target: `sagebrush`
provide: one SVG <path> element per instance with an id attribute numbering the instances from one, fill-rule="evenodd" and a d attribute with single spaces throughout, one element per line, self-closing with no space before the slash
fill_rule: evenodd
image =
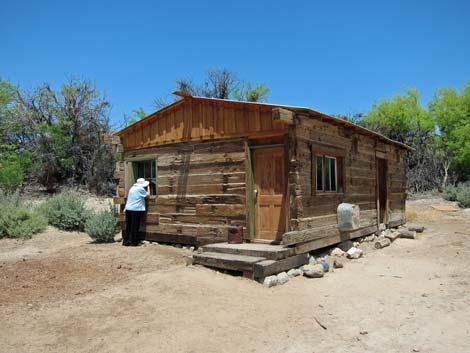
<path id="1" fill-rule="evenodd" d="M 19 193 L 9 194 L 0 192 L 0 206 L 2 211 L 0 213 L 0 238 L 6 237 L 13 238 L 31 238 L 32 235 L 43 231 L 47 228 L 47 218 L 35 208 L 24 204 L 21 199 Z"/>
<path id="2" fill-rule="evenodd" d="M 116 216 L 114 208 L 111 205 L 107 210 L 94 214 L 90 216 L 85 225 L 85 231 L 95 242 L 100 243 L 105 243 L 114 242 L 114 236 L 116 232 L 116 224 L 117 226 Z"/>
<path id="3" fill-rule="evenodd" d="M 91 215 L 91 211 L 86 208 L 83 201 L 78 196 L 71 193 L 62 193 L 51 198 L 42 204 L 40 208 L 50 224 L 62 230 L 70 231 L 79 230 L 83 230 L 85 224 L 87 220 Z"/>
<path id="4" fill-rule="evenodd" d="M 453 185 L 448 186 L 444 191 L 444 197 L 446 200 L 458 202 L 459 206 L 465 208 L 470 207 L 470 181 L 465 183 L 461 183 L 455 186 Z"/>

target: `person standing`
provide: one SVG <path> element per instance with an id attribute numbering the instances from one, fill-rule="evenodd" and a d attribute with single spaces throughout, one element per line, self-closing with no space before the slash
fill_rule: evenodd
<path id="1" fill-rule="evenodd" d="M 137 246 L 139 239 L 138 239 L 141 216 L 146 210 L 145 207 L 145 199 L 150 196 L 149 181 L 147 181 L 143 178 L 139 178 L 133 186 L 129 190 L 127 200 L 125 207 L 126 217 L 126 227 L 123 238 L 122 246 Z"/>

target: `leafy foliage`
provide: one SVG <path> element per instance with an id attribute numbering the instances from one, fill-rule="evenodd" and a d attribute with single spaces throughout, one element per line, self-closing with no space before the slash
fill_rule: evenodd
<path id="1" fill-rule="evenodd" d="M 260 83 L 256 84 L 254 87 L 250 82 L 246 82 L 241 88 L 236 88 L 233 94 L 236 99 L 240 101 L 257 102 L 267 102 L 267 95 L 270 90 L 264 84 Z"/>
<path id="2" fill-rule="evenodd" d="M 208 70 L 202 84 L 198 84 L 189 78 L 180 79 L 176 81 L 176 89 L 193 96 L 198 96 L 221 99 L 234 99 L 242 101 L 257 102 L 263 102 L 267 101 L 267 95 L 270 91 L 263 83 L 253 84 L 250 82 L 243 83 L 232 71 L 226 68 L 219 69 L 217 68 Z M 158 98 L 154 100 L 154 105 L 158 110 L 172 103 L 171 98 L 166 97 L 162 98 Z"/>
<path id="3" fill-rule="evenodd" d="M 460 183 L 456 186 L 452 185 L 447 186 L 444 191 L 444 198 L 450 201 L 457 201 L 460 207 L 466 208 L 470 207 L 470 181 L 465 183 Z"/>
<path id="4" fill-rule="evenodd" d="M 459 176 L 461 180 L 468 180 L 470 177 L 470 82 L 467 82 L 464 86 L 460 93 L 451 88 L 444 88 L 437 91 L 429 105 L 430 114 L 433 118 L 438 127 L 440 132 L 443 151 L 453 160 L 453 169 Z"/>
<path id="5" fill-rule="evenodd" d="M 18 153 L 11 152 L 12 146 L 6 145 L 0 145 L 0 188 L 8 192 L 13 192 L 21 187 L 25 177 L 25 173 L 31 165 L 31 159 L 29 151 L 24 151 L 18 154 Z"/>
<path id="6" fill-rule="evenodd" d="M 47 226 L 47 219 L 37 210 L 29 206 L 24 205 L 18 193 L 9 194 L 1 192 L 0 195 L 0 206 L 2 210 L 0 213 L 0 238 L 6 237 L 13 238 L 30 238 L 34 234 L 44 231 Z"/>
<path id="7" fill-rule="evenodd" d="M 85 208 L 84 203 L 80 198 L 73 194 L 69 193 L 61 193 L 49 199 L 40 206 L 40 209 L 45 216 L 50 224 L 60 229 L 69 231 L 82 230 L 87 220 L 91 216 L 91 212 Z"/>
<path id="8" fill-rule="evenodd" d="M 147 116 L 147 113 L 141 107 L 137 109 L 135 109 L 133 110 L 131 115 L 129 116 L 126 115 L 124 118 L 124 126 L 129 126 L 143 119 Z"/>
<path id="9" fill-rule="evenodd" d="M 116 225 L 117 223 L 114 208 L 110 205 L 109 209 L 99 213 L 92 215 L 86 222 L 85 227 L 85 231 L 95 242 L 100 243 L 105 243 L 114 242 L 114 236 L 116 232 Z"/>
<path id="10" fill-rule="evenodd" d="M 428 112 L 421 107 L 419 103 L 419 95 L 417 91 L 412 89 L 408 89 L 405 95 L 397 95 L 389 100 L 383 100 L 378 103 L 373 105 L 372 109 L 365 116 L 361 123 L 372 130 L 377 131 L 388 137 L 401 142 L 406 142 L 409 136 L 414 134 L 418 130 L 434 130 L 434 124 Z"/>
<path id="11" fill-rule="evenodd" d="M 404 143 L 414 148 L 414 152 L 408 154 L 407 165 L 408 187 L 413 191 L 424 191 L 439 188 L 447 183 L 448 167 L 446 156 L 442 150 L 439 137 L 436 133 L 436 128 L 432 118 L 428 111 L 421 107 L 419 103 L 419 93 L 415 90 L 409 89 L 402 95 L 397 95 L 389 100 L 383 100 L 376 104 L 372 108 L 359 123 L 368 128 L 376 131 L 390 138 Z"/>
<path id="12" fill-rule="evenodd" d="M 12 146 L 12 152 L 18 154 L 27 151 L 31 156 L 32 165 L 29 171 L 32 176 L 52 192 L 60 185 L 66 183 L 77 185 L 92 186 L 97 193 L 113 193 L 109 188 L 101 189 L 101 184 L 95 180 L 104 180 L 106 187 L 113 184 L 114 152 L 107 146 L 100 145 L 100 136 L 110 132 L 108 113 L 110 105 L 100 94 L 92 83 L 77 79 L 72 79 L 56 91 L 46 84 L 32 91 L 23 91 L 16 88 L 12 94 L 12 87 L 1 89 L 0 122 L 0 132 L 6 145 Z M 96 168 L 97 164 L 105 165 L 101 168 Z M 9 95 L 9 99 L 5 99 L 6 91 Z M 14 162 L 14 168 L 18 169 Z"/>

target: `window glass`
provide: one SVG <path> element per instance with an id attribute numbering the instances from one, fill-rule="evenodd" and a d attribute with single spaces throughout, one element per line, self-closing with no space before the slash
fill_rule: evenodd
<path id="1" fill-rule="evenodd" d="M 317 156 L 316 159 L 316 190 L 319 191 L 323 191 L 323 157 L 321 156 Z"/>
<path id="2" fill-rule="evenodd" d="M 337 189 L 336 183 L 337 179 L 336 174 L 336 159 L 330 159 L 330 168 L 331 186 L 331 191 L 336 191 Z"/>
<path id="3" fill-rule="evenodd" d="M 147 161 L 142 161 L 134 162 L 136 166 L 137 175 L 136 175 L 135 179 L 142 178 L 144 178 L 150 182 L 150 194 L 153 195 L 157 195 L 156 172 L 156 160 L 145 160 Z"/>
<path id="4" fill-rule="evenodd" d="M 335 158 L 325 157 L 325 191 L 336 191 L 336 160 Z"/>

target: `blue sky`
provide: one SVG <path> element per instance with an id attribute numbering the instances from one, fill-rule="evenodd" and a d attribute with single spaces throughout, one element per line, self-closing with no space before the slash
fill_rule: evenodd
<path id="1" fill-rule="evenodd" d="M 460 89 L 465 81 L 470 80 L 470 1 L 430 1 L 297 1 L 159 1 L 2 1 L 0 5 L 0 33 L 2 42 L 0 57 L 0 76 L 26 88 L 32 88 L 47 81 L 57 88 L 69 77 L 76 76 L 92 79 L 112 103 L 112 119 L 117 122 L 134 109 L 140 107 L 151 113 L 153 99 L 171 93 L 176 79 L 189 77 L 201 82 L 207 69 L 227 67 L 244 80 L 264 83 L 270 88 L 269 103 L 306 106 L 331 114 L 365 112 L 377 100 L 390 97 L 406 87 L 418 88 L 425 105 L 437 87 L 450 86 Z"/>

